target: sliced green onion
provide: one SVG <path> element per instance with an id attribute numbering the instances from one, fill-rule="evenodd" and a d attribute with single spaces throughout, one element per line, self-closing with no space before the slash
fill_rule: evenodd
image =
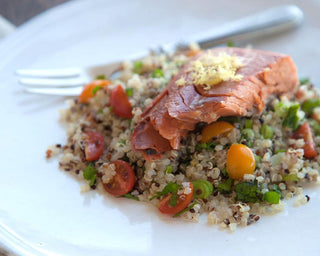
<path id="1" fill-rule="evenodd" d="M 300 105 L 298 104 L 296 104 L 289 107 L 288 112 L 283 121 L 282 125 L 290 128 L 294 130 L 296 130 L 298 128 L 299 124 L 299 119 L 298 112 L 300 108 Z"/>
<path id="2" fill-rule="evenodd" d="M 246 139 L 253 139 L 255 134 L 254 135 L 254 131 L 253 130 L 249 128 L 246 128 L 242 130 L 241 133 Z"/>
<path id="3" fill-rule="evenodd" d="M 263 201 L 265 201 L 271 204 L 279 204 L 280 199 L 280 195 L 275 191 L 270 191 L 263 194 Z"/>
<path id="4" fill-rule="evenodd" d="M 312 115 L 314 108 L 318 107 L 319 105 L 320 107 L 320 99 L 310 99 L 305 101 L 304 101 L 301 106 L 302 110 L 308 115 Z"/>
<path id="5" fill-rule="evenodd" d="M 280 199 L 283 199 L 284 197 L 282 194 L 281 190 L 278 185 L 274 184 L 273 183 L 272 190 L 273 191 L 274 191 L 278 193 L 280 195 Z"/>
<path id="6" fill-rule="evenodd" d="M 282 153 L 286 152 L 286 149 L 279 149 L 281 150 L 277 150 L 275 153 L 275 154 Z"/>
<path id="7" fill-rule="evenodd" d="M 282 117 L 287 113 L 289 106 L 285 104 L 282 102 L 278 102 L 278 103 L 274 105 L 274 109 L 276 114 L 280 117 Z"/>
<path id="8" fill-rule="evenodd" d="M 261 157 L 255 154 L 254 156 L 255 160 L 256 163 L 260 163 L 261 161 Z"/>
<path id="9" fill-rule="evenodd" d="M 132 96 L 133 92 L 133 88 L 126 88 L 125 90 L 126 94 L 128 97 Z"/>
<path id="10" fill-rule="evenodd" d="M 283 181 L 299 181 L 299 179 L 297 175 L 295 174 L 287 174 L 289 175 L 284 175 L 283 177 Z"/>
<path id="11" fill-rule="evenodd" d="M 165 172 L 168 174 L 172 173 L 173 169 L 174 168 L 170 165 L 169 164 L 166 168 Z"/>
<path id="12" fill-rule="evenodd" d="M 273 135 L 273 130 L 269 125 L 265 124 L 263 124 L 260 131 L 262 136 L 263 136 L 264 139 L 271 139 Z"/>
<path id="13" fill-rule="evenodd" d="M 213 190 L 213 186 L 209 181 L 203 180 L 197 180 L 192 182 L 193 186 L 193 196 L 196 198 L 205 199 L 209 197 L 212 194 Z"/>
<path id="14" fill-rule="evenodd" d="M 179 212 L 172 216 L 173 218 L 174 216 L 174 218 L 179 216 L 185 212 L 186 212 L 193 208 L 197 203 L 198 202 L 193 202 L 192 204 L 187 207 L 183 210 Z"/>
<path id="15" fill-rule="evenodd" d="M 252 129 L 253 125 L 253 120 L 247 119 L 245 122 L 245 128 L 250 129 Z"/>
<path id="16" fill-rule="evenodd" d="M 122 196 L 122 197 L 135 200 L 138 201 L 140 201 L 138 197 L 131 195 L 133 194 L 128 193 Z"/>
<path id="17" fill-rule="evenodd" d="M 163 71 L 160 69 L 155 69 L 154 71 L 153 69 L 152 76 L 154 78 L 160 78 L 164 76 Z"/>
<path id="18" fill-rule="evenodd" d="M 142 69 L 143 65 L 142 61 L 136 61 L 133 66 L 133 69 L 134 73 L 140 74 L 142 73 Z"/>

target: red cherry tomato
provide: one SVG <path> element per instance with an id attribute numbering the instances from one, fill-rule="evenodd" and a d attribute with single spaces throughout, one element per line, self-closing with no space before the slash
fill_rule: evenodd
<path id="1" fill-rule="evenodd" d="M 85 150 L 85 156 L 87 161 L 93 161 L 98 160 L 102 153 L 104 148 L 104 137 L 99 132 L 95 131 L 87 131 L 86 133 L 85 131 L 86 137 L 84 140 Z"/>
<path id="2" fill-rule="evenodd" d="M 317 156 L 316 147 L 313 137 L 313 131 L 308 122 L 306 122 L 298 128 L 293 135 L 293 138 L 297 139 L 302 138 L 304 139 L 305 144 L 303 148 L 304 150 L 304 156 L 307 158 L 312 158 L 316 156 Z"/>
<path id="3" fill-rule="evenodd" d="M 115 171 L 116 173 L 111 180 L 107 183 L 103 183 L 104 189 L 109 193 L 115 196 L 121 196 L 126 194 L 130 192 L 133 188 L 135 181 L 135 174 L 133 168 L 126 162 L 121 160 L 117 160 L 110 163 L 115 165 Z"/>
<path id="4" fill-rule="evenodd" d="M 133 117 L 132 112 L 132 107 L 129 101 L 128 97 L 125 92 L 121 85 L 116 86 L 111 92 L 110 100 L 110 104 L 113 108 L 113 111 L 117 116 L 129 119 Z"/>
<path id="5" fill-rule="evenodd" d="M 173 207 L 169 205 L 170 198 L 172 197 L 172 194 L 169 194 L 165 197 L 159 202 L 158 207 L 160 211 L 161 212 L 165 214 L 170 214 L 174 215 L 183 210 L 189 205 L 192 199 L 193 195 L 193 186 L 191 182 L 190 181 L 189 186 L 191 190 L 190 193 L 186 194 L 182 193 L 184 194 L 178 195 L 178 197 L 177 204 L 174 206 Z"/>

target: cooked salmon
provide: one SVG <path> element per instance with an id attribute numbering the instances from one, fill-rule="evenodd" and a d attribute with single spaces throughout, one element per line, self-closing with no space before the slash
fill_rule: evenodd
<path id="1" fill-rule="evenodd" d="M 262 112 L 270 94 L 274 95 L 289 94 L 294 92 L 299 82 L 295 65 L 291 57 L 283 54 L 251 49 L 235 48 L 228 48 L 217 48 L 204 51 L 188 62 L 184 65 L 176 76 L 170 81 L 165 89 L 142 114 L 142 121 L 138 124 L 133 133 L 131 139 L 133 149 L 143 152 L 146 159 L 152 159 L 161 157 L 161 153 L 173 149 L 179 149 L 181 139 L 186 136 L 188 132 L 194 130 L 195 126 L 198 122 L 203 122 L 210 123 L 216 121 L 219 117 L 230 116 L 251 116 Z M 226 54 L 229 56 L 235 56 L 241 61 L 242 65 L 236 71 L 236 75 L 242 79 L 231 79 L 226 81 L 222 81 L 210 87 L 205 84 L 195 84 L 192 78 L 192 66 L 195 61 L 202 60 L 204 55 L 217 56 L 222 53 Z M 183 84 L 179 83 L 182 79 Z"/>

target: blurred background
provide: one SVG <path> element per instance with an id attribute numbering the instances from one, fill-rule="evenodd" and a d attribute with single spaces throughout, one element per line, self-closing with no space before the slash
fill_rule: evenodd
<path id="1" fill-rule="evenodd" d="M 70 0 L 0 0 L 0 15 L 7 19 L 7 20 L 17 27 L 34 16 L 48 9 L 65 2 Z"/>
<path id="2" fill-rule="evenodd" d="M 71 0 L 0 0 L 0 38 L 1 38 L 9 34 L 14 30 L 16 26 L 19 26 L 33 17 L 53 7 L 65 2 L 69 1 Z"/>

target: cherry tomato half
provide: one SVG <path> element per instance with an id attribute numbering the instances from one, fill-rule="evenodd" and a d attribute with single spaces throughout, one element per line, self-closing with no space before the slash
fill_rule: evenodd
<path id="1" fill-rule="evenodd" d="M 183 210 L 189 205 L 192 199 L 193 195 L 193 186 L 191 182 L 189 182 L 188 185 L 190 189 L 190 193 L 186 194 L 182 193 L 184 194 L 178 195 L 178 197 L 177 204 L 174 206 L 173 207 L 169 205 L 170 198 L 172 197 L 172 194 L 169 194 L 165 197 L 159 202 L 158 207 L 160 211 L 161 212 L 165 214 L 170 214 L 174 215 Z"/>
<path id="2" fill-rule="evenodd" d="M 85 86 L 84 87 L 81 93 L 78 98 L 80 103 L 85 103 L 89 101 L 89 99 L 93 97 L 94 96 L 94 92 L 95 90 L 108 85 L 112 83 L 111 82 L 107 80 L 94 80 L 94 81 L 90 83 Z"/>
<path id="3" fill-rule="evenodd" d="M 121 160 L 117 160 L 110 163 L 115 165 L 115 171 L 116 173 L 111 180 L 107 183 L 103 183 L 104 189 L 109 193 L 115 196 L 121 196 L 126 194 L 130 192 L 133 188 L 135 181 L 135 174 L 133 168 L 126 162 Z"/>
<path id="4" fill-rule="evenodd" d="M 86 133 L 85 131 L 86 137 L 84 140 L 85 150 L 85 156 L 87 161 L 93 161 L 98 160 L 102 153 L 104 148 L 104 139 L 103 135 L 96 131 L 87 131 Z"/>
<path id="5" fill-rule="evenodd" d="M 227 153 L 226 170 L 229 176 L 233 179 L 242 179 L 245 174 L 251 174 L 254 172 L 255 168 L 255 159 L 251 149 L 246 146 L 242 144 L 232 144 Z"/>
<path id="6" fill-rule="evenodd" d="M 121 85 L 119 85 L 113 89 L 111 93 L 110 100 L 110 104 L 113 108 L 113 111 L 117 116 L 129 119 L 133 117 L 132 112 L 132 107 L 129 101 L 128 97 L 125 92 Z"/>
<path id="7" fill-rule="evenodd" d="M 304 152 L 304 156 L 307 158 L 312 158 L 316 156 L 317 156 L 316 147 L 313 137 L 313 131 L 308 122 L 306 122 L 298 128 L 293 135 L 293 138 L 297 139 L 302 138 L 304 139 L 305 145 L 303 146 Z"/>

